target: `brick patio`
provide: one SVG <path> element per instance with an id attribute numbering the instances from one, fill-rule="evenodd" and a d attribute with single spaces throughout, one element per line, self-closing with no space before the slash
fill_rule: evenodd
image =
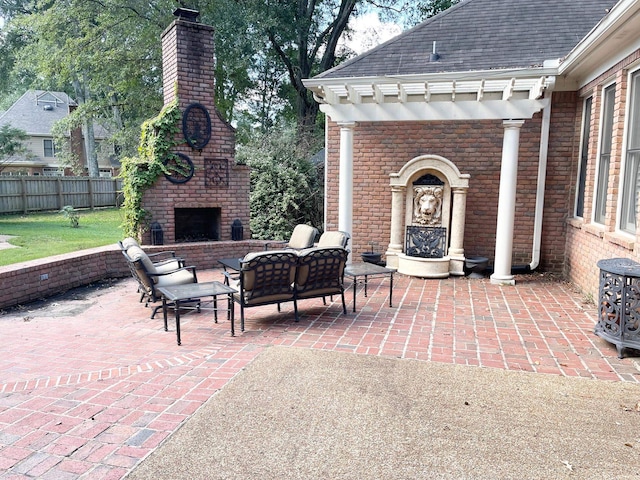
<path id="1" fill-rule="evenodd" d="M 182 319 L 182 346 L 176 345 L 175 324 L 165 333 L 161 318 L 149 319 L 149 310 L 139 303 L 134 283 L 129 279 L 69 293 L 63 297 L 8 312 L 1 316 L 0 373 L 0 478 L 86 479 L 116 479 L 124 476 L 268 346 L 279 345 L 505 369 L 566 376 L 577 376 L 602 381 L 639 382 L 640 372 L 633 356 L 618 360 L 616 348 L 592 334 L 596 313 L 595 305 L 586 302 L 569 284 L 538 274 L 517 277 L 516 287 L 499 287 L 486 280 L 457 279 L 425 280 L 397 275 L 394 280 L 394 308 L 388 307 L 388 279 L 370 279 L 367 299 L 359 285 L 357 314 L 351 313 L 352 291 L 347 291 L 348 315 L 343 315 L 339 300 L 324 306 L 321 299 L 300 301 L 301 322 L 294 323 L 292 305 L 284 305 L 280 316 L 274 305 L 247 310 L 246 333 L 231 337 L 228 321 L 213 322 L 211 312 L 183 314 Z M 199 281 L 223 279 L 219 269 L 200 272 Z"/>

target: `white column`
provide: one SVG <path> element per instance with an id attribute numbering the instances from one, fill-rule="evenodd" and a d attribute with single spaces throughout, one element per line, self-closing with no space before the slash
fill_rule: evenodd
<path id="1" fill-rule="evenodd" d="M 353 214 L 353 134 L 355 122 L 337 123 L 340 127 L 340 150 L 339 183 L 339 215 L 338 222 L 339 230 L 348 232 L 352 236 Z"/>
<path id="2" fill-rule="evenodd" d="M 397 255 L 402 253 L 404 243 L 402 226 L 404 217 L 404 210 L 403 208 L 405 200 L 406 188 L 402 186 L 391 186 L 392 195 L 391 214 L 390 241 L 386 255 L 387 267 L 397 268 L 398 264 Z"/>
<path id="3" fill-rule="evenodd" d="M 494 264 L 494 272 L 491 276 L 491 283 L 514 285 L 515 281 L 511 272 L 516 193 L 519 142 L 520 130 L 525 120 L 509 120 L 503 122 L 504 132 L 500 179 L 497 222 Z"/>
<path id="4" fill-rule="evenodd" d="M 450 273 L 453 275 L 464 275 L 464 233 L 466 209 L 466 200 L 467 188 L 453 188 L 452 213 L 451 219 L 450 246 L 448 254 L 451 259 L 450 264 Z"/>

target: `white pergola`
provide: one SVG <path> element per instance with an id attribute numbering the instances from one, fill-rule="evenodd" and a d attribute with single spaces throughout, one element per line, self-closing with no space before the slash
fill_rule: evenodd
<path id="1" fill-rule="evenodd" d="M 519 139 L 521 126 L 536 113 L 544 110 L 540 150 L 540 160 L 535 228 L 538 233 L 541 228 L 551 96 L 557 74 L 557 64 L 540 68 L 478 71 L 434 74 L 372 77 L 327 78 L 319 77 L 302 81 L 312 91 L 323 113 L 340 126 L 339 206 L 339 229 L 352 233 L 353 197 L 353 143 L 354 127 L 357 122 L 475 120 L 502 120 L 504 128 L 496 238 L 494 269 L 491 279 L 492 283 L 513 284 L 514 280 L 511 270 Z"/>

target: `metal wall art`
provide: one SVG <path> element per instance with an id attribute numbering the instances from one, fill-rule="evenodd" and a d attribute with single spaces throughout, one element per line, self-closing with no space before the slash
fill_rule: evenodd
<path id="1" fill-rule="evenodd" d="M 220 159 L 204 158 L 205 176 L 205 186 L 210 187 L 229 186 L 229 162 L 225 159 Z"/>
<path id="2" fill-rule="evenodd" d="M 207 145 L 211 138 L 211 119 L 208 110 L 202 105 L 198 103 L 188 105 L 183 115 L 182 129 L 185 140 L 193 149 L 201 150 Z"/>
<path id="3" fill-rule="evenodd" d="M 446 228 L 440 227 L 407 226 L 405 251 L 408 256 L 427 258 L 444 258 L 446 234 Z"/>
<path id="4" fill-rule="evenodd" d="M 170 182 L 177 184 L 185 183 L 192 178 L 195 170 L 193 162 L 187 155 L 180 153 L 172 153 L 169 158 L 164 161 L 163 163 L 166 169 L 165 176 Z"/>

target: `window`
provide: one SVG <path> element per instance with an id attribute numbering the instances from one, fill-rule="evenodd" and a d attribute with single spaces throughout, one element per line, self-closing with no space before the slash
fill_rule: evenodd
<path id="1" fill-rule="evenodd" d="M 592 97 L 588 97 L 584 102 L 582 135 L 580 159 L 579 173 L 576 197 L 576 204 L 575 217 L 583 217 L 584 209 L 584 201 L 586 181 L 586 176 L 588 156 L 588 151 L 590 136 L 591 119 Z"/>
<path id="2" fill-rule="evenodd" d="M 46 157 L 50 158 L 55 157 L 55 150 L 53 140 L 49 139 L 46 139 L 42 142 L 44 142 L 44 157 Z"/>
<path id="3" fill-rule="evenodd" d="M 64 171 L 60 169 L 52 167 L 44 167 L 43 170 L 43 176 L 49 176 L 60 177 L 64 176 Z"/>
<path id="4" fill-rule="evenodd" d="M 614 117 L 615 91 L 616 85 L 613 84 L 604 89 L 602 111 L 602 122 L 600 142 L 600 149 L 594 210 L 594 221 L 598 223 L 604 223 L 606 215 L 606 204 L 608 189 L 608 185 L 610 161 L 612 146 L 613 122 Z"/>
<path id="5" fill-rule="evenodd" d="M 636 211 L 638 198 L 638 194 L 640 190 L 640 181 L 638 173 L 640 161 L 640 71 L 636 71 L 631 77 L 630 86 L 630 104 L 628 118 L 627 149 L 625 163 L 623 190 L 621 202 L 621 208 L 620 229 L 627 232 L 634 234 L 636 233 Z"/>

